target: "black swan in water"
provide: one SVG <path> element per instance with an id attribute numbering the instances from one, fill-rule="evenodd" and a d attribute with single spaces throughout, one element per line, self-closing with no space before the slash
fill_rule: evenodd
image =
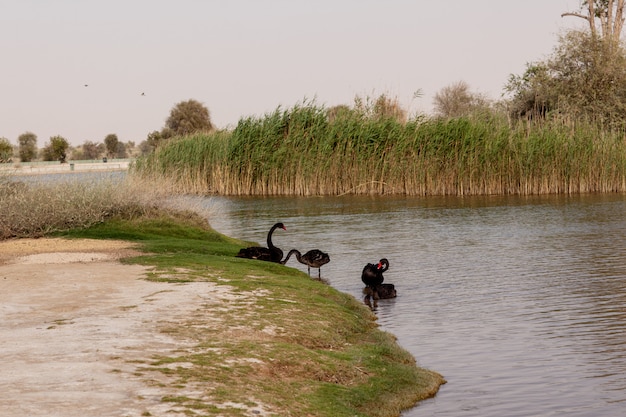
<path id="1" fill-rule="evenodd" d="M 384 280 L 383 272 L 387 271 L 389 267 L 389 263 L 387 259 L 383 257 L 377 264 L 373 264 L 369 263 L 363 269 L 361 278 L 364 284 L 369 287 L 373 289 L 377 286 L 381 285 Z"/>
<path id="2" fill-rule="evenodd" d="M 366 287 L 366 294 L 367 292 L 366 300 L 368 300 L 371 295 L 374 299 L 385 298 L 392 298 L 396 296 L 395 288 L 393 284 L 383 284 L 384 279 L 383 272 L 387 271 L 389 267 L 389 262 L 386 258 L 382 258 L 377 264 L 368 263 L 363 269 L 361 278 Z"/>
<path id="3" fill-rule="evenodd" d="M 275 223 L 269 231 L 267 237 L 267 248 L 263 247 L 250 247 L 241 249 L 236 256 L 243 258 L 254 259 L 280 263 L 283 256 L 283 251 L 279 248 L 273 245 L 272 240 L 272 235 L 275 229 L 280 228 L 286 231 L 286 227 L 281 223 Z"/>
<path id="4" fill-rule="evenodd" d="M 331 261 L 328 254 L 316 249 L 311 250 L 302 255 L 297 249 L 291 249 L 288 253 L 285 259 L 280 263 L 285 264 L 291 256 L 293 254 L 295 254 L 297 259 L 299 262 L 308 266 L 308 272 L 310 277 L 310 271 L 311 267 L 318 268 L 318 278 L 322 279 L 321 278 L 321 267 Z"/>

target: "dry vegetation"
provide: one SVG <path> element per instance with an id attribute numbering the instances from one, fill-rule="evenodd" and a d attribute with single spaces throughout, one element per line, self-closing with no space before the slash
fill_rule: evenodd
<path id="1" fill-rule="evenodd" d="M 82 178 L 78 179 L 68 176 L 56 180 L 28 181 L 17 180 L 9 175 L 0 175 L 0 240 L 18 237 L 39 237 L 54 232 L 91 226 L 116 216 L 133 218 L 157 209 L 172 209 L 202 211 L 202 207 L 191 206 L 191 201 L 180 206 L 179 200 L 171 197 L 171 189 L 166 181 L 161 181 L 158 185 L 147 181 L 129 177 L 122 179 L 104 175 L 88 180 Z"/>

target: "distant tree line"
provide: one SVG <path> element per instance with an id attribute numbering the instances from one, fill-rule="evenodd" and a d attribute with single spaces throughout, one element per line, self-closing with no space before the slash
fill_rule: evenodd
<path id="1" fill-rule="evenodd" d="M 104 158 L 127 158 L 133 156 L 138 156 L 141 152 L 132 141 L 124 143 L 119 140 L 116 134 L 108 134 L 102 143 L 96 143 L 92 141 L 86 141 L 81 145 L 72 147 L 64 136 L 57 135 L 52 137 L 45 143 L 43 148 L 37 148 L 37 135 L 32 132 L 25 132 L 18 137 L 17 146 L 12 145 L 8 138 L 0 138 L 0 163 L 13 162 L 13 161 L 30 162 L 38 160 L 45 161 L 59 161 L 64 164 L 70 160 L 92 160 Z"/>
<path id="2" fill-rule="evenodd" d="M 567 31 L 561 35 L 551 55 L 540 61 L 528 63 L 524 73 L 510 75 L 500 100 L 495 101 L 480 93 L 471 91 L 469 84 L 464 81 L 455 82 L 439 90 L 433 98 L 433 118 L 483 117 L 506 116 L 511 124 L 520 122 L 552 120 L 572 124 L 580 122 L 611 130 L 626 130 L 626 50 L 621 38 L 624 20 L 625 0 L 583 0 L 578 11 L 562 13 L 562 17 L 577 17 L 588 21 L 588 29 Z M 19 136 L 16 150 L 6 138 L 0 138 L 0 163 L 16 157 L 25 162 L 38 158 L 43 160 L 96 159 L 103 157 L 119 158 L 146 155 L 168 140 L 200 132 L 209 133 L 215 131 L 208 108 L 196 100 L 191 99 L 177 103 L 172 109 L 161 130 L 152 131 L 137 147 L 134 142 L 121 143 L 115 134 L 108 134 L 102 143 L 88 141 L 72 149 L 65 138 L 58 136 L 51 137 L 42 150 L 37 149 L 37 137 L 29 131 Z M 371 99 L 356 98 L 353 106 L 338 105 L 328 109 L 327 118 L 331 121 L 347 112 L 356 111 L 364 115 L 391 117 L 403 123 L 416 119 L 400 106 L 397 100 L 384 95 Z M 420 89 L 413 97 L 421 95 Z M 427 116 L 418 114 L 417 119 Z"/>
<path id="3" fill-rule="evenodd" d="M 37 135 L 31 132 L 26 132 L 20 135 L 17 140 L 17 146 L 13 146 L 7 138 L 0 137 L 0 163 L 11 162 L 15 159 L 24 162 L 30 162 L 35 160 L 67 162 L 69 160 L 92 160 L 104 158 L 124 158 L 140 156 L 152 152 L 162 141 L 198 132 L 211 132 L 214 128 L 210 118 L 209 111 L 201 102 L 191 99 L 176 104 L 172 109 L 164 127 L 159 131 L 152 131 L 143 142 L 136 146 L 135 141 L 121 142 L 116 134 L 108 134 L 101 143 L 87 140 L 81 145 L 72 147 L 64 137 L 59 135 L 51 137 L 41 150 L 37 146 Z"/>

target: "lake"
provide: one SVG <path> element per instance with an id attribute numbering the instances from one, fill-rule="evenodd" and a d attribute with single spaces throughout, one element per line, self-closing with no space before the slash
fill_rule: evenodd
<path id="1" fill-rule="evenodd" d="M 396 284 L 398 298 L 379 301 L 375 311 L 381 328 L 396 335 L 400 344 L 414 355 L 419 365 L 440 372 L 448 381 L 435 397 L 402 414 L 406 417 L 423 416 L 623 416 L 626 409 L 626 194 L 569 196 L 440 198 L 347 196 L 339 197 L 207 198 L 214 213 L 209 220 L 213 227 L 224 234 L 264 244 L 268 229 L 279 220 L 288 228 L 274 232 L 274 243 L 285 251 L 295 247 L 303 252 L 316 248 L 329 253 L 332 261 L 321 269 L 322 276 L 336 288 L 362 300 L 361 269 L 385 256 L 391 263 L 384 282 Z M 307 268 L 294 259 L 287 264 L 306 272 Z"/>

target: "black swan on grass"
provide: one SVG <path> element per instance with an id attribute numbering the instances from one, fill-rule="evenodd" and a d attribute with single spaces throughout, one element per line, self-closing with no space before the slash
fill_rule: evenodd
<path id="1" fill-rule="evenodd" d="M 267 237 L 267 243 L 268 247 L 257 247 L 259 246 L 245 248 L 241 249 L 236 256 L 243 258 L 254 259 L 272 262 L 280 263 L 283 256 L 283 251 L 279 248 L 273 245 L 272 240 L 272 234 L 278 227 L 286 231 L 286 227 L 281 223 L 275 223 L 269 231 Z"/>
<path id="2" fill-rule="evenodd" d="M 285 259 L 280 264 L 284 264 L 288 261 L 292 254 L 295 254 L 297 259 L 299 262 L 308 266 L 308 272 L 310 277 L 310 271 L 311 267 L 318 268 L 318 278 L 322 279 L 321 278 L 321 267 L 331 261 L 328 254 L 317 249 L 311 250 L 302 255 L 297 249 L 291 249 L 288 253 Z"/>

